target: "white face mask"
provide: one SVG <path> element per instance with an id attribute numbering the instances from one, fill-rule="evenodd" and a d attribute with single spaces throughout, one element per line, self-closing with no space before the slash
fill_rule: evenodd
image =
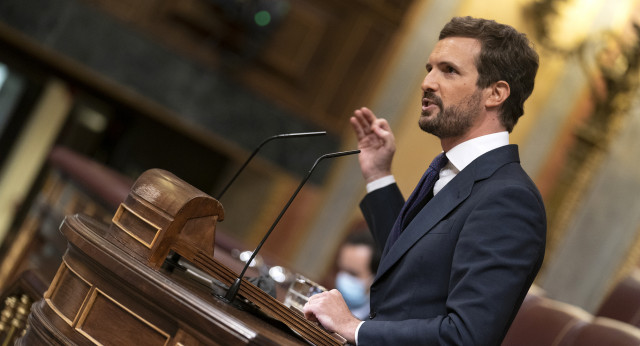
<path id="1" fill-rule="evenodd" d="M 350 274 L 340 270 L 336 277 L 336 287 L 343 297 L 347 305 L 351 310 L 362 306 L 368 302 L 367 288 L 364 281 Z"/>

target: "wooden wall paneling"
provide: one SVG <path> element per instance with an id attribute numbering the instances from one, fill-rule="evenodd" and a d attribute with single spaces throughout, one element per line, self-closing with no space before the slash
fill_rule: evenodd
<path id="1" fill-rule="evenodd" d="M 318 0 L 292 0 L 279 2 L 287 9 L 282 18 L 275 18 L 270 27 L 258 28 L 246 22 L 246 17 L 228 18 L 229 9 L 222 6 L 237 6 L 236 10 L 246 10 L 247 3 L 226 4 L 202 0 L 169 1 L 165 0 L 146 0 L 143 4 L 132 5 L 125 1 L 85 0 L 147 32 L 160 41 L 185 55 L 235 77 L 244 84 L 275 103 L 327 129 L 341 133 L 352 110 L 360 105 L 372 88 L 373 74 L 381 66 L 385 51 L 413 0 L 360 0 L 356 1 Z"/>
<path id="2" fill-rule="evenodd" d="M 370 85 L 362 82 L 371 79 L 363 72 L 378 66 L 384 49 L 397 25 L 391 23 L 370 10 L 354 2 L 316 2 L 294 1 L 289 14 L 264 48 L 263 53 L 256 57 L 256 64 L 248 66 L 241 71 L 241 77 L 245 83 L 276 101 L 294 110 L 296 114 L 304 115 L 325 128 L 339 133 L 343 130 L 351 110 L 357 106 L 369 91 Z M 375 40 L 367 39 L 375 36 Z"/>

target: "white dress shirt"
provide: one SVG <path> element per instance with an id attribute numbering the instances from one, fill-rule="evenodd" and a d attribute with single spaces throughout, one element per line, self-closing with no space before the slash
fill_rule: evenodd
<path id="1" fill-rule="evenodd" d="M 434 186 L 434 196 L 463 169 L 478 157 L 492 150 L 509 144 L 509 137 L 508 132 L 504 131 L 474 138 L 459 144 L 447 152 L 446 155 L 449 161 L 439 173 L 439 177 Z M 389 185 L 395 182 L 395 178 L 391 175 L 377 179 L 371 182 L 366 185 L 366 189 L 368 193 Z"/>

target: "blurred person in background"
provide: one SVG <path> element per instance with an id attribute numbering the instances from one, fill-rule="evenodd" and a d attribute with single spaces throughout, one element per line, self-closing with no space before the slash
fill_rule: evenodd
<path id="1" fill-rule="evenodd" d="M 376 250 L 375 241 L 367 229 L 350 233 L 340 247 L 337 256 L 337 273 L 335 279 L 335 286 L 340 292 L 353 315 L 359 319 L 363 319 L 367 317 L 370 311 L 369 300 L 370 286 L 375 276 L 380 258 L 380 254 Z"/>

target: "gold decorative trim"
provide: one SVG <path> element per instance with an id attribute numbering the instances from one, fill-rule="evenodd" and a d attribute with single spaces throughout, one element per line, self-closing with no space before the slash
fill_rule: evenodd
<path id="1" fill-rule="evenodd" d="M 88 315 L 91 311 L 99 294 L 105 297 L 113 303 L 157 332 L 157 333 L 166 338 L 164 345 L 167 346 L 170 340 L 170 335 L 158 327 L 139 315 L 135 313 L 124 305 L 108 295 L 103 291 L 98 288 L 96 288 L 91 291 L 91 295 L 88 300 L 86 305 L 84 305 L 79 318 L 75 326 L 75 330 L 97 345 L 103 345 L 96 340 L 88 333 L 82 329 Z"/>
<path id="2" fill-rule="evenodd" d="M 155 224 L 142 216 L 122 203 L 121 203 L 117 211 L 112 220 L 113 224 L 114 224 L 120 229 L 142 244 L 147 248 L 151 249 L 156 242 L 162 229 L 161 227 Z M 136 216 L 140 220 L 147 224 L 156 230 L 155 234 L 151 243 L 148 243 L 136 235 L 132 233 L 123 226 L 119 221 L 124 209 L 125 209 L 130 213 Z"/>
<path id="3" fill-rule="evenodd" d="M 44 299 L 48 306 L 62 319 L 70 326 L 72 327 L 76 324 L 79 317 L 79 314 L 83 309 L 86 304 L 87 298 L 91 293 L 93 289 L 94 285 L 74 270 L 67 264 L 64 258 L 48 290 L 45 292 Z M 51 300 L 51 297 L 58 287 L 61 276 L 65 273 L 65 269 L 71 272 L 79 278 L 89 286 L 88 294 L 84 297 L 83 301 L 75 315 L 73 321 L 66 317 L 56 306 Z"/>
<path id="4" fill-rule="evenodd" d="M 50 285 L 43 295 L 43 298 L 48 299 L 50 298 L 53 292 L 57 287 L 63 270 L 68 267 L 63 257 L 62 262 L 57 271 Z"/>

